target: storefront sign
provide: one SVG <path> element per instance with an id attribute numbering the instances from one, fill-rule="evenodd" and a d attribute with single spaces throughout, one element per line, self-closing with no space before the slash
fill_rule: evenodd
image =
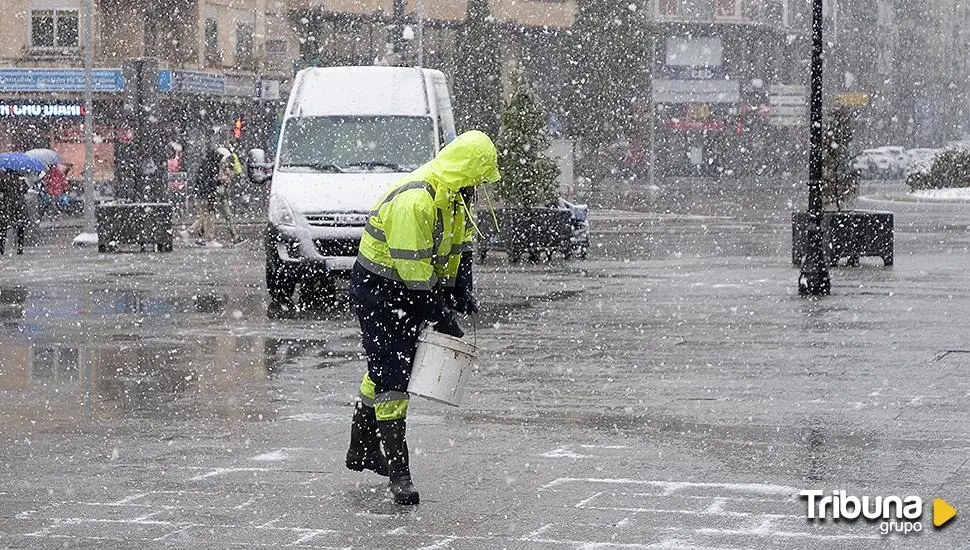
<path id="1" fill-rule="evenodd" d="M 169 93 L 186 93 L 204 95 L 215 95 L 219 96 L 226 95 L 226 76 L 221 74 L 213 74 L 200 72 L 186 71 L 160 70 L 158 74 L 158 88 L 160 92 Z"/>
<path id="2" fill-rule="evenodd" d="M 836 101 L 839 105 L 848 107 L 853 106 L 859 107 L 868 105 L 870 101 L 869 95 L 864 93 L 854 92 L 844 92 L 846 93 L 841 93 L 836 96 Z"/>
<path id="3" fill-rule="evenodd" d="M 26 69 L 2 68 L 0 72 L 0 92 L 77 92 L 85 90 L 85 73 L 83 69 L 41 69 L 30 68 Z M 121 69 L 96 69 L 91 72 L 92 80 L 92 90 L 96 92 L 119 92 L 123 90 L 124 82 Z"/>
<path id="4" fill-rule="evenodd" d="M 224 94 L 228 96 L 243 97 L 249 98 L 253 97 L 256 86 L 256 82 L 255 78 L 251 76 L 231 75 L 224 76 Z"/>
<path id="5" fill-rule="evenodd" d="M 652 85 L 653 98 L 656 103 L 738 103 L 740 95 L 740 90 L 738 81 L 722 80 L 678 80 L 654 79 Z"/>
<path id="6" fill-rule="evenodd" d="M 79 117 L 84 115 L 84 110 L 83 105 L 75 104 L 0 104 L 0 117 Z"/>
<path id="7" fill-rule="evenodd" d="M 726 79 L 728 76 L 726 67 L 722 65 L 716 66 L 695 66 L 673 65 L 666 65 L 663 69 L 665 78 L 673 80 L 697 80 Z"/>

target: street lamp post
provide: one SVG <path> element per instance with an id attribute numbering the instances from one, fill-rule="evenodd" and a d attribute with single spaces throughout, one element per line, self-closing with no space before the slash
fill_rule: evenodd
<path id="1" fill-rule="evenodd" d="M 657 160 L 656 149 L 656 116 L 657 108 L 655 97 L 654 85 L 657 81 L 656 75 L 657 71 L 657 29 L 655 26 L 652 31 L 651 50 L 651 58 L 650 75 L 651 83 L 649 107 L 650 111 L 650 116 L 649 121 L 650 161 L 648 173 L 648 184 L 651 191 L 656 187 L 656 164 Z"/>
<path id="2" fill-rule="evenodd" d="M 418 51 L 417 56 L 417 67 L 423 67 L 424 63 L 424 13 L 423 0 L 417 0 L 417 47 Z"/>
<path id="3" fill-rule="evenodd" d="M 85 0 L 83 14 L 84 46 L 84 123 L 85 145 L 84 180 L 84 194 L 83 209 L 84 223 L 83 232 L 74 239 L 74 244 L 79 245 L 94 244 L 97 239 L 95 224 L 95 206 L 93 137 L 93 103 L 92 98 L 93 44 L 93 20 L 94 4 L 93 0 Z"/>
<path id="4" fill-rule="evenodd" d="M 822 182 L 823 172 L 824 132 L 822 106 L 823 60 L 823 0 L 813 0 L 811 76 L 809 174 L 808 226 L 806 233 L 806 250 L 798 282 L 799 294 L 803 296 L 814 296 L 830 294 L 831 284 L 826 255 L 823 248 L 821 226 L 823 214 Z"/>

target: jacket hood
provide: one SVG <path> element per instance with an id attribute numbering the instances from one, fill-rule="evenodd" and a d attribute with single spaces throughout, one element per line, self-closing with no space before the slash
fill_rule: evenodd
<path id="1" fill-rule="evenodd" d="M 420 180 L 430 182 L 436 189 L 443 187 L 454 193 L 464 187 L 479 185 L 486 182 L 493 183 L 501 179 L 497 163 L 497 151 L 491 139 L 481 131 L 473 130 L 461 134 L 439 151 L 435 157 L 410 174 L 409 181 Z"/>

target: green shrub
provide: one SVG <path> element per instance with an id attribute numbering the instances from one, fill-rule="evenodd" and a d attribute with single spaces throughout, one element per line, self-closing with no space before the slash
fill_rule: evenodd
<path id="1" fill-rule="evenodd" d="M 932 188 L 931 185 L 931 179 L 928 172 L 915 171 L 910 173 L 906 177 L 906 183 L 910 190 L 913 191 Z"/>
<path id="2" fill-rule="evenodd" d="M 857 196 L 859 188 L 859 173 L 851 167 L 851 159 L 850 148 L 853 137 L 852 122 L 852 113 L 847 108 L 839 107 L 829 111 L 825 121 L 825 150 L 823 154 L 823 175 L 821 184 L 822 196 L 824 204 L 838 211 Z"/>
<path id="3" fill-rule="evenodd" d="M 550 144 L 546 131 L 546 115 L 527 86 L 520 82 L 501 118 L 502 123 L 497 143 L 499 167 L 503 178 L 497 185 L 496 192 L 506 205 L 518 207 L 543 206 L 557 197 L 559 168 L 547 154 Z"/>

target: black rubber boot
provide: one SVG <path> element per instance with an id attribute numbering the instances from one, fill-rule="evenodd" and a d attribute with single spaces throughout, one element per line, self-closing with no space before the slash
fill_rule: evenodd
<path id="1" fill-rule="evenodd" d="M 419 503 L 419 494 L 413 487 L 409 467 L 409 454 L 405 436 L 406 424 L 404 419 L 388 421 L 379 421 L 378 424 L 387 459 L 390 480 L 389 487 L 396 503 L 404 505 L 413 505 Z"/>
<path id="2" fill-rule="evenodd" d="M 357 401 L 351 429 L 351 440 L 346 459 L 347 468 L 354 471 L 362 471 L 367 468 L 382 476 L 388 476 L 388 466 L 387 461 L 381 451 L 380 437 L 377 431 L 377 422 L 374 409 Z"/>

